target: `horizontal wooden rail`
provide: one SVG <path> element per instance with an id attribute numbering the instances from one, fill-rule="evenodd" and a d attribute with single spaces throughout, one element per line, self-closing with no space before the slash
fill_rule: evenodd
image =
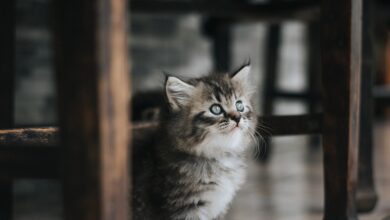
<path id="1" fill-rule="evenodd" d="M 61 152 L 58 147 L 59 135 L 58 129 L 54 127 L 47 127 L 45 128 L 25 128 L 0 130 L 0 168 L 1 178 L 5 179 L 26 178 L 58 178 L 60 173 L 60 168 Z M 309 134 L 316 134 L 321 132 L 322 122 L 322 114 L 315 114 L 313 115 L 279 116 L 259 117 L 260 124 L 259 131 L 263 136 L 272 135 L 286 135 Z M 157 123 L 141 123 L 136 124 L 132 127 L 133 137 L 136 140 L 151 130 L 157 127 Z"/>
<path id="2" fill-rule="evenodd" d="M 310 114 L 306 115 L 280 116 L 275 116 L 259 117 L 259 132 L 264 136 L 271 135 L 269 136 L 288 135 L 292 135 L 315 134 L 320 134 L 322 130 L 322 114 Z"/>
<path id="3" fill-rule="evenodd" d="M 275 20 L 277 21 L 289 19 L 304 20 L 313 20 L 319 18 L 320 10 L 319 1 L 303 0 L 276 2 L 272 1 L 269 3 L 248 3 L 244 1 L 229 1 L 219 0 L 215 1 L 203 0 L 192 1 L 174 0 L 164 1 L 156 0 L 137 0 L 131 1 L 130 8 L 133 13 L 149 13 L 154 14 L 158 13 L 175 14 L 180 14 L 195 13 L 203 15 L 236 19 L 236 18 L 241 20 L 246 19 L 265 20 L 270 21 Z"/>
<path id="4" fill-rule="evenodd" d="M 375 100 L 375 102 L 381 105 L 386 105 L 386 106 L 390 105 L 390 87 L 386 86 L 377 86 L 373 88 L 373 93 Z"/>

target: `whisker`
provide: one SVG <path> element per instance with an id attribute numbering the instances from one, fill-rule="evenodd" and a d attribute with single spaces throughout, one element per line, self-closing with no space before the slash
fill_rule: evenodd
<path id="1" fill-rule="evenodd" d="M 254 146 L 254 158 L 256 158 L 260 156 L 262 156 L 266 153 L 267 147 L 266 142 L 263 136 L 257 131 L 253 128 L 251 127 L 247 127 L 248 132 L 255 145 Z M 262 154 L 262 149 L 264 149 L 264 154 Z M 260 145 L 259 138 L 261 141 L 261 147 Z"/>
<path id="2" fill-rule="evenodd" d="M 271 136 L 272 134 L 272 129 L 268 127 L 258 124 L 257 127 L 256 131 L 257 130 L 264 132 L 264 134 L 268 135 L 266 136 Z"/>

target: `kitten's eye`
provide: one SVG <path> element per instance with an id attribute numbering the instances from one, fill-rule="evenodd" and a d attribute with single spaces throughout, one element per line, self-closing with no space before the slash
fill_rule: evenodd
<path id="1" fill-rule="evenodd" d="M 218 115 L 220 115 L 223 111 L 221 106 L 217 104 L 213 104 L 210 108 L 210 110 L 213 114 Z"/>
<path id="2" fill-rule="evenodd" d="M 244 110 L 244 106 L 242 102 L 243 101 L 237 101 L 235 105 L 236 105 L 236 109 L 240 112 L 243 112 Z"/>

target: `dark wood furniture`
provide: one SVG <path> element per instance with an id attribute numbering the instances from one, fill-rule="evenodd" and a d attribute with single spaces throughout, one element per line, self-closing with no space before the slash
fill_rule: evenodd
<path id="1" fill-rule="evenodd" d="M 0 129 L 8 129 L 13 127 L 14 123 L 14 68 L 14 61 L 15 29 L 15 6 L 12 0 L 2 3 L 0 10 L 0 23 L 3 31 L 0 37 L 0 48 L 2 48 L 0 52 L 0 106 Z M 13 180 L 0 175 L 0 219 L 12 219 L 13 188 L 12 184 Z"/>
<path id="2" fill-rule="evenodd" d="M 128 205 L 128 171 L 127 154 L 129 136 L 135 136 L 155 125 L 135 125 L 131 127 L 128 121 L 128 94 L 125 13 L 126 4 L 124 0 L 99 0 L 95 1 L 81 0 L 77 1 L 57 0 L 54 5 L 54 20 L 56 70 L 58 78 L 61 134 L 57 128 L 0 129 L 0 169 L 3 193 L 1 210 L 10 211 L 9 180 L 17 178 L 61 178 L 64 186 L 65 208 L 66 220 L 96 219 L 125 220 L 131 212 Z M 356 204 L 356 192 L 358 188 L 358 153 L 361 119 L 361 94 L 363 94 L 361 84 L 362 0 L 324 0 L 320 6 L 316 2 L 299 0 L 295 2 L 252 5 L 201 1 L 192 2 L 182 1 L 171 1 L 162 3 L 155 0 L 151 3 L 144 1 L 132 1 L 132 10 L 140 12 L 177 12 L 182 13 L 193 12 L 232 19 L 271 19 L 275 21 L 293 17 L 299 19 L 310 20 L 322 10 L 321 29 L 322 43 L 322 90 L 324 110 L 323 114 L 291 116 L 273 116 L 260 118 L 261 122 L 265 123 L 272 128 L 274 135 L 299 134 L 323 134 L 325 189 L 325 199 L 324 220 L 350 220 L 357 219 Z M 9 18 L 0 21 L 10 21 L 10 31 L 1 36 L 10 42 L 0 53 L 2 57 L 12 53 L 14 23 Z M 7 68 L 2 68 L 0 78 L 12 82 L 13 62 L 12 58 L 3 64 Z M 1 92 L 2 101 L 12 100 L 12 87 Z M 4 120 L 12 119 L 12 107 L 2 113 L 9 115 Z M 372 188 L 372 182 L 368 182 L 367 187 Z M 11 127 L 5 121 L 4 127 Z"/>
<path id="3" fill-rule="evenodd" d="M 129 212 L 128 199 L 129 180 L 128 164 L 129 124 L 128 114 L 129 90 L 127 44 L 127 0 L 100 0 L 94 1 L 58 0 L 54 1 L 55 21 L 54 25 L 55 44 L 54 49 L 58 91 L 59 95 L 59 113 L 61 133 L 62 177 L 65 211 L 65 219 L 99 220 L 128 219 Z"/>

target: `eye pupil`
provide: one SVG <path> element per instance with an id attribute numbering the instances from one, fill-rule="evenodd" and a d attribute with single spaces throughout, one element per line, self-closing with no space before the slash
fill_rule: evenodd
<path id="1" fill-rule="evenodd" d="M 241 112 L 244 111 L 244 106 L 242 102 L 243 101 L 237 101 L 236 104 L 236 109 Z"/>

